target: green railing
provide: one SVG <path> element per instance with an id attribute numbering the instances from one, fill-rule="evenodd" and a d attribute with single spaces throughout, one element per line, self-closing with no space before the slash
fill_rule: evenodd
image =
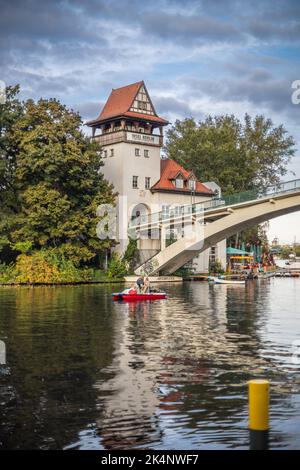
<path id="1" fill-rule="evenodd" d="M 300 179 L 292 180 L 291 181 L 283 182 L 267 187 L 262 190 L 259 189 L 237 193 L 219 198 L 214 198 L 210 200 L 189 205 L 178 206 L 167 210 L 149 214 L 144 214 L 131 220 L 129 224 L 129 229 L 135 229 L 141 226 L 146 225 L 152 226 L 167 220 L 170 220 L 180 218 L 194 214 L 198 214 L 220 207 L 224 208 L 224 207 L 262 199 L 283 194 L 289 193 L 300 190 Z"/>

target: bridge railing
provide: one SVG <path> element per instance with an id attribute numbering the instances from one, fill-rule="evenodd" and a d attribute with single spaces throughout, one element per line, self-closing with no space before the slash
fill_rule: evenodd
<path id="1" fill-rule="evenodd" d="M 274 196 L 277 195 L 292 192 L 300 189 L 300 179 L 296 179 L 285 182 L 281 182 L 264 188 L 236 193 L 219 198 L 212 198 L 211 200 L 200 202 L 190 205 L 178 206 L 167 210 L 149 214 L 144 214 L 131 220 L 129 224 L 129 229 L 135 229 L 139 227 L 148 225 L 151 226 L 157 225 L 165 221 L 174 219 L 175 220 L 190 216 L 194 214 L 196 215 L 209 210 L 219 207 L 224 207 Z"/>
<path id="2" fill-rule="evenodd" d="M 132 228 L 145 225 L 153 225 L 172 219 L 176 219 L 189 216 L 194 214 L 198 214 L 204 211 L 224 205 L 224 200 L 220 198 L 214 198 L 211 200 L 202 202 L 191 205 L 179 206 L 174 207 L 167 210 L 149 214 L 145 214 L 136 217 L 131 220 L 128 227 Z"/>

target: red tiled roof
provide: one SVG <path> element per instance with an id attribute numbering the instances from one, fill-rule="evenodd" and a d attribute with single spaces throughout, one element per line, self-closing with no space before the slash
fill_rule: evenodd
<path id="1" fill-rule="evenodd" d="M 190 176 L 194 176 L 192 172 L 186 170 L 176 162 L 170 159 L 162 159 L 161 162 L 161 175 L 160 180 L 151 187 L 151 191 L 174 191 L 179 192 L 186 193 L 190 194 L 191 190 L 186 186 L 183 188 L 176 188 L 173 183 L 172 180 L 176 177 L 178 173 L 181 173 L 184 179 L 188 180 Z M 209 196 L 213 196 L 214 195 L 213 191 L 212 191 L 199 181 L 196 181 L 196 186 L 195 193 L 205 194 Z"/>
<path id="2" fill-rule="evenodd" d="M 168 121 L 159 117 L 156 115 L 151 115 L 129 111 L 129 110 L 140 87 L 143 85 L 145 86 L 143 80 L 117 89 L 113 89 L 110 95 L 99 116 L 94 120 L 87 122 L 87 125 L 90 125 L 102 122 L 108 119 L 115 117 L 124 116 L 136 118 L 154 122 L 159 122 L 163 124 L 168 124 Z"/>
<path id="3" fill-rule="evenodd" d="M 160 116 L 146 114 L 135 112 L 129 111 L 122 114 L 125 116 L 141 119 L 153 122 L 159 122 L 166 125 L 170 123 L 168 121 L 164 119 L 159 117 Z"/>

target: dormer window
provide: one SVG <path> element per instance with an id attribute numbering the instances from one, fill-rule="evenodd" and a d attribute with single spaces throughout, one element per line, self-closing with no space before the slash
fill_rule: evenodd
<path id="1" fill-rule="evenodd" d="M 191 178 L 188 182 L 189 189 L 193 191 L 195 191 L 196 187 L 196 181 L 192 179 Z"/>
<path id="2" fill-rule="evenodd" d="M 175 187 L 179 189 L 182 189 L 184 186 L 184 181 L 181 175 L 178 175 L 175 180 Z"/>

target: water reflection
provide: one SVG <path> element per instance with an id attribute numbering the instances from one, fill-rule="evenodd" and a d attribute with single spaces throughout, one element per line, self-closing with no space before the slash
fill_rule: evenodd
<path id="1" fill-rule="evenodd" d="M 268 377 L 272 382 L 272 425 L 271 442 L 274 447 L 298 447 L 299 435 L 293 431 L 288 439 L 290 421 L 292 430 L 300 424 L 299 397 L 299 368 L 291 361 L 291 342 L 299 337 L 299 280 L 287 279 L 274 279 L 260 283 L 251 281 L 247 286 L 211 285 L 197 283 L 164 286 L 169 293 L 169 300 L 150 303 L 111 303 L 109 288 L 96 286 L 34 290 L 14 290 L 0 291 L 6 310 L 1 314 L 0 333 L 8 336 L 9 364 L 10 372 L 1 383 L 0 400 L 4 413 L 0 426 L 2 446 L 10 448 L 87 448 L 110 449 L 139 448 L 175 449 L 212 448 L 248 448 L 246 381 L 251 377 Z"/>
<path id="2" fill-rule="evenodd" d="M 96 291 L 88 289 L 39 287 L 39 288 L 0 289 L 1 302 L 0 335 L 6 335 L 7 355 L 7 366 L 3 369 L 5 373 L 0 382 L 1 421 L 0 432 L 0 441 L 3 448 L 61 448 L 69 440 L 76 436 L 78 427 L 85 426 L 95 417 L 97 395 L 93 387 L 96 373 L 101 373 L 101 369 L 111 362 L 112 352 L 112 322 L 109 316 L 102 319 L 94 313 L 105 300 L 102 290 Z"/>

